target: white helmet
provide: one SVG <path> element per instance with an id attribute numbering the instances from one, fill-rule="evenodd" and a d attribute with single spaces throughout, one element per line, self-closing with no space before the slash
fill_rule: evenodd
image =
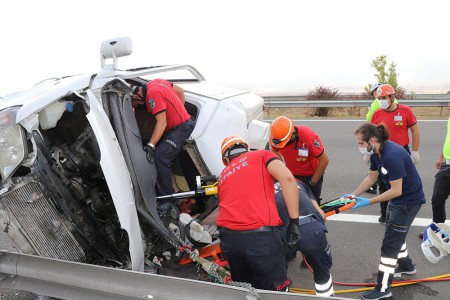
<path id="1" fill-rule="evenodd" d="M 372 84 L 372 85 L 370 89 L 370 94 L 373 95 L 374 91 L 378 89 L 381 85 L 380 83 L 376 83 Z"/>
<path id="2" fill-rule="evenodd" d="M 450 254 L 450 241 L 449 237 L 450 233 L 450 226 L 443 223 L 431 223 L 423 233 L 423 241 L 421 245 L 422 250 L 425 256 L 431 263 L 435 264 Z M 437 249 L 432 249 L 433 246 Z"/>

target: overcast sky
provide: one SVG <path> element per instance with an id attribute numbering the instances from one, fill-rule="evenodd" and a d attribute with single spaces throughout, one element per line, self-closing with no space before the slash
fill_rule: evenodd
<path id="1" fill-rule="evenodd" d="M 99 47 L 103 40 L 129 35 L 133 41 L 133 55 L 119 61 L 119 69 L 167 64 L 190 64 L 197 68 L 209 81 L 262 93 L 273 92 L 304 92 L 319 85 L 337 88 L 341 91 L 361 91 L 365 85 L 376 81 L 370 62 L 379 55 L 387 55 L 388 62 L 394 61 L 397 65 L 399 84 L 410 90 L 440 92 L 450 91 L 450 0 L 376 1 L 346 0 L 285 1 L 261 0 L 196 1 L 192 0 L 101 1 L 95 0 L 85 1 L 16 0 L 0 2 L 0 62 L 0 96 L 31 86 L 44 78 L 84 73 L 96 73 L 100 67 Z"/>

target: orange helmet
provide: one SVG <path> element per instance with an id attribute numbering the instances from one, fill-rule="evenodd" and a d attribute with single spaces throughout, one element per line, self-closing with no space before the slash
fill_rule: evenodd
<path id="1" fill-rule="evenodd" d="M 273 148 L 282 148 L 288 143 L 291 138 L 294 131 L 294 126 L 293 122 L 290 118 L 283 116 L 275 118 L 271 125 L 271 130 L 270 143 Z"/>
<path id="2" fill-rule="evenodd" d="M 383 84 L 379 86 L 376 92 L 377 98 L 383 97 L 396 94 L 395 93 L 395 91 L 393 87 L 389 84 Z"/>
<path id="3" fill-rule="evenodd" d="M 227 161 L 226 163 L 225 157 L 229 157 L 232 155 L 244 152 L 246 152 L 250 149 L 248 145 L 241 137 L 237 136 L 227 136 L 223 141 L 221 147 L 222 159 L 225 166 L 227 166 Z M 236 146 L 240 146 L 236 150 L 232 149 Z"/>

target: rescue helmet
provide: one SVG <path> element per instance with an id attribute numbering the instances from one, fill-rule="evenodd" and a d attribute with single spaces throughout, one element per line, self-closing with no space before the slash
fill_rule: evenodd
<path id="1" fill-rule="evenodd" d="M 374 94 L 374 90 L 375 91 L 382 85 L 379 83 L 376 83 L 372 84 L 372 85 L 370 89 L 370 95 L 373 95 Z"/>
<path id="2" fill-rule="evenodd" d="M 423 241 L 421 245 L 421 249 L 425 256 L 431 263 L 435 264 L 450 254 L 450 242 L 449 238 L 450 232 L 450 226 L 443 223 L 436 223 L 432 222 L 423 233 Z M 436 248 L 434 252 L 431 248 L 432 247 Z M 439 253 L 439 255 L 436 254 Z"/>
<path id="3" fill-rule="evenodd" d="M 241 153 L 246 152 L 250 149 L 247 143 L 242 138 L 238 136 L 233 135 L 225 138 L 222 142 L 221 146 L 222 160 L 225 166 L 229 165 L 225 159 L 226 158 L 230 159 L 231 156 L 237 154 Z"/>
<path id="4" fill-rule="evenodd" d="M 377 98 L 383 97 L 396 94 L 395 93 L 395 91 L 393 87 L 389 84 L 381 84 L 377 89 L 376 94 Z"/>
<path id="5" fill-rule="evenodd" d="M 284 116 L 280 116 L 273 120 L 271 126 L 271 130 L 270 141 L 272 148 L 282 148 L 288 143 L 292 136 L 294 131 L 294 126 L 293 121 L 289 118 Z"/>

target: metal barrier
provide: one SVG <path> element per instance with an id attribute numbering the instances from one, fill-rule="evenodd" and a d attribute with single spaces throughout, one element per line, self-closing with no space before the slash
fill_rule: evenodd
<path id="1" fill-rule="evenodd" d="M 46 258 L 0 250 L 0 288 L 5 288 L 28 291 L 39 294 L 64 299 L 96 299 L 100 300 L 131 299 L 190 299 L 194 300 L 225 299 L 233 300 L 238 299 L 246 300 L 259 299 L 263 300 L 322 299 L 344 299 L 342 298 L 327 298 L 289 293 L 260 290 L 256 290 L 258 295 L 253 295 L 249 289 L 188 279 L 165 276 L 104 267 L 86 264 Z"/>
<path id="2" fill-rule="evenodd" d="M 266 97 L 264 100 L 264 104 L 270 108 L 297 108 L 320 107 L 365 107 L 370 106 L 373 100 L 345 100 L 341 99 L 335 100 L 295 100 L 294 96 L 291 99 L 280 97 L 281 98 Z M 450 107 L 450 99 L 434 99 L 424 100 L 415 99 L 411 100 L 399 100 L 400 103 L 412 107 Z"/>

